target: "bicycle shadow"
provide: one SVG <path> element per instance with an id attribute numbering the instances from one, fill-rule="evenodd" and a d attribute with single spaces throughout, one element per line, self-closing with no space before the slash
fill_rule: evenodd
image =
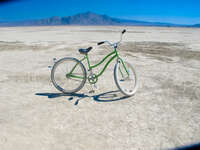
<path id="1" fill-rule="evenodd" d="M 66 97 L 68 96 L 69 97 L 68 100 L 70 101 L 74 99 L 75 98 L 77 98 L 77 100 L 76 100 L 74 105 L 78 105 L 79 101 L 85 98 L 93 98 L 94 101 L 101 102 L 111 102 L 123 100 L 129 98 L 126 96 L 120 96 L 120 91 L 108 91 L 110 92 L 106 92 L 99 94 L 90 96 L 86 94 L 76 93 L 69 94 L 59 93 L 35 93 L 35 95 L 42 96 L 46 96 L 51 99 L 51 98 Z"/>

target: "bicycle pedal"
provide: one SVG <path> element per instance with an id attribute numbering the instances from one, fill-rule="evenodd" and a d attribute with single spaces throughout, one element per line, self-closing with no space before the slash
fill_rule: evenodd
<path id="1" fill-rule="evenodd" d="M 91 91 L 88 92 L 90 93 L 95 93 L 95 90 L 91 90 Z"/>

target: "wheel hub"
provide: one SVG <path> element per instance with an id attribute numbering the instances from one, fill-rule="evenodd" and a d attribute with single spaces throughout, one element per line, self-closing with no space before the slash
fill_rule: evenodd
<path id="1" fill-rule="evenodd" d="M 70 74 L 68 72 L 66 75 L 66 78 L 70 78 Z"/>

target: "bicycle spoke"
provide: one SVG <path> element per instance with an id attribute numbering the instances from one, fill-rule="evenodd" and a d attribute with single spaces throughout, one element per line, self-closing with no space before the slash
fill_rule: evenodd
<path id="1" fill-rule="evenodd" d="M 85 84 L 86 76 L 85 78 L 86 72 L 84 67 L 82 64 L 78 63 L 78 61 L 74 59 L 68 58 L 66 58 L 57 63 L 53 69 L 52 78 L 53 84 L 54 82 L 55 87 L 59 87 L 58 86 L 62 88 L 62 90 L 60 89 L 58 89 L 62 91 L 62 92 L 66 92 L 68 93 L 76 91 L 83 86 L 84 82 Z M 69 73 L 73 70 L 71 69 L 75 66 L 75 64 L 76 66 L 72 73 L 73 74 Z M 81 78 L 75 78 L 77 77 L 83 77 Z M 72 75 L 71 77 L 70 74 Z M 76 64 L 78 64 L 77 66 Z"/>
<path id="2" fill-rule="evenodd" d="M 129 96 L 134 94 L 136 90 L 137 84 L 136 79 L 136 75 L 134 70 L 131 66 L 130 64 L 126 63 L 125 62 L 125 67 L 124 66 L 122 63 L 120 63 L 116 66 L 115 71 L 115 81 L 118 87 L 122 93 Z M 127 69 L 127 71 L 125 70 Z M 126 72 L 128 71 L 128 73 Z M 126 69 L 125 68 L 126 67 Z"/>

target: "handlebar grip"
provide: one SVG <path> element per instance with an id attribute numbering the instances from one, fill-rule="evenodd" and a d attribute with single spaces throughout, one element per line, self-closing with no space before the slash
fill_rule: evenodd
<path id="1" fill-rule="evenodd" d="M 104 42 L 101 42 L 97 43 L 97 45 L 100 45 L 106 43 Z"/>
<path id="2" fill-rule="evenodd" d="M 87 49 L 89 52 L 92 48 L 93 47 L 88 47 Z"/>
<path id="3" fill-rule="evenodd" d="M 122 32 L 123 35 L 126 31 L 126 30 L 125 28 Z"/>

